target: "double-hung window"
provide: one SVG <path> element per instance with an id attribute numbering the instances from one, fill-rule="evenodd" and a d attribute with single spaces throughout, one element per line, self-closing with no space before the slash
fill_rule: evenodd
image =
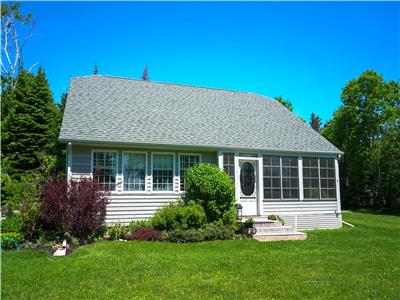
<path id="1" fill-rule="evenodd" d="M 184 182 L 187 171 L 190 167 L 195 166 L 195 165 L 200 163 L 200 155 L 190 154 L 180 154 L 179 156 L 180 160 L 179 162 L 180 182 L 180 190 L 184 192 Z"/>
<path id="2" fill-rule="evenodd" d="M 173 187 L 174 165 L 174 154 L 153 154 L 152 168 L 153 184 L 153 191 L 173 191 Z"/>
<path id="3" fill-rule="evenodd" d="M 146 154 L 144 153 L 128 152 L 124 152 L 123 155 L 122 167 L 123 169 L 123 191 L 145 191 L 146 162 Z"/>
<path id="4" fill-rule="evenodd" d="M 94 177 L 99 183 L 105 191 L 106 190 L 115 191 L 116 180 L 117 168 L 117 151 L 98 151 L 94 150 L 92 157 L 92 173 Z"/>

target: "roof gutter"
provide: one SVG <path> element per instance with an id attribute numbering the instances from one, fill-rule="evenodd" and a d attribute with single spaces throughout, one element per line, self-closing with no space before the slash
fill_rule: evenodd
<path id="1" fill-rule="evenodd" d="M 165 144 L 144 143 L 122 142 L 104 141 L 82 140 L 78 140 L 59 138 L 60 143 L 70 143 L 84 145 L 111 145 L 120 147 L 124 146 L 139 147 L 164 148 L 176 149 L 177 148 L 182 148 L 200 149 L 212 151 L 236 151 L 257 152 L 284 153 L 309 154 L 313 154 L 334 155 L 339 157 L 345 153 L 341 151 L 321 151 L 299 150 L 282 150 L 259 148 L 245 148 L 225 146 L 214 146 L 206 145 L 202 146 L 196 145 L 187 145 Z"/>

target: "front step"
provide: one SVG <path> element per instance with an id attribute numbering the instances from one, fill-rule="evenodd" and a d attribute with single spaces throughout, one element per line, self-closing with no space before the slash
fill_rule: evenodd
<path id="1" fill-rule="evenodd" d="M 266 234 L 257 234 L 253 235 L 253 238 L 260 242 L 275 241 L 296 240 L 304 240 L 308 237 L 306 233 L 298 232 L 293 231 L 295 232 L 289 232 L 271 233 L 273 232 Z"/>
<path id="2" fill-rule="evenodd" d="M 304 240 L 307 238 L 307 234 L 305 233 L 295 231 L 292 227 L 287 225 L 283 225 L 278 221 L 269 220 L 266 218 L 258 217 L 253 218 L 254 222 L 254 226 L 256 229 L 256 234 L 253 235 L 253 238 L 261 242 L 273 241 L 296 240 Z"/>

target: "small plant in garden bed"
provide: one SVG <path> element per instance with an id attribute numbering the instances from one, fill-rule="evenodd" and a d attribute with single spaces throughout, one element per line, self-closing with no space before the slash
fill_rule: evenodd
<path id="1" fill-rule="evenodd" d="M 245 228 L 253 228 L 254 226 L 254 219 L 251 217 L 249 217 L 244 223 Z"/>
<path id="2" fill-rule="evenodd" d="M 281 223 L 283 226 L 285 223 L 283 219 L 278 215 L 269 215 L 267 218 L 270 220 L 282 222 Z"/>

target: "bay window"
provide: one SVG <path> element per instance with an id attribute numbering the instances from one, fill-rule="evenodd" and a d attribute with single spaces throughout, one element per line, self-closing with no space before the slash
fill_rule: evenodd
<path id="1" fill-rule="evenodd" d="M 99 183 L 104 190 L 115 191 L 116 182 L 117 166 L 117 151 L 112 151 L 94 150 L 92 156 L 92 172 L 93 176 Z"/>
<path id="2" fill-rule="evenodd" d="M 180 182 L 180 191 L 184 191 L 184 182 L 187 171 L 189 168 L 195 166 L 195 165 L 200 163 L 200 155 L 190 154 L 180 154 L 179 157 L 179 162 Z"/>
<path id="3" fill-rule="evenodd" d="M 153 186 L 153 191 L 173 191 L 173 187 L 174 165 L 174 154 L 153 154 L 152 166 Z"/>
<path id="4" fill-rule="evenodd" d="M 145 191 L 146 162 L 146 154 L 144 153 L 124 152 L 123 155 L 122 165 L 123 171 L 123 191 Z"/>

